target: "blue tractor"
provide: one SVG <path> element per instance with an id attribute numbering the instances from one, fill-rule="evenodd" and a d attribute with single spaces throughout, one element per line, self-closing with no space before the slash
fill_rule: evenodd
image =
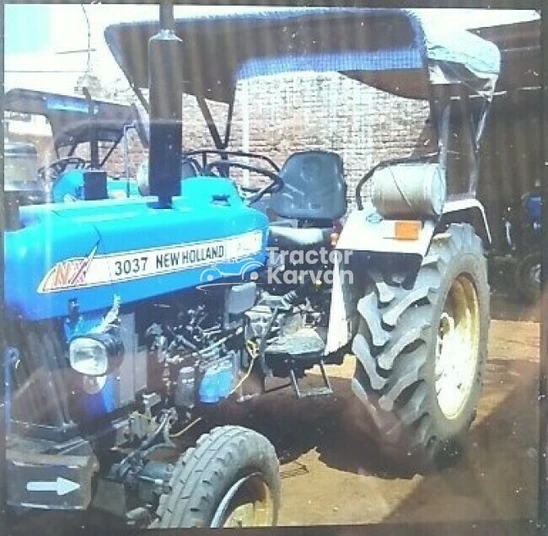
<path id="1" fill-rule="evenodd" d="M 106 29 L 107 44 L 149 112 L 149 160 L 146 197 L 107 199 L 104 174 L 90 179 L 104 199 L 19 207 L 10 203 L 5 241 L 6 369 L 8 434 L 8 504 L 20 513 L 30 509 L 106 510 L 127 522 L 152 527 L 275 525 L 280 501 L 280 479 L 275 449 L 263 435 L 237 425 L 220 426 L 181 446 L 191 425 L 212 407 L 230 397 L 241 400 L 268 393 L 271 378 L 287 378 L 299 398 L 333 393 L 323 365 L 340 363 L 351 353 L 357 358 L 352 387 L 371 434 L 387 457 L 422 471 L 430 469 L 467 435 L 480 396 L 489 321 L 489 293 L 484 251 L 490 240 L 482 205 L 476 200 L 477 150 L 497 78 L 500 58 L 496 47 L 466 32 L 436 32 L 410 11 L 386 9 L 306 9 L 235 12 L 229 15 L 197 14 L 175 20 L 172 6 L 162 4 L 158 21 L 116 24 Z M 345 184 L 342 158 L 337 153 L 317 150 L 294 152 L 279 169 L 268 157 L 231 151 L 208 113 L 207 99 L 232 104 L 237 79 L 308 70 L 338 72 L 384 91 L 428 101 L 437 136 L 434 151 L 421 157 L 384 161 L 365 173 L 352 195 Z M 196 96 L 215 140 L 215 148 L 182 150 L 183 92 Z M 451 135 L 456 127 L 467 142 L 470 176 L 451 176 Z M 262 175 L 262 182 L 254 188 L 243 187 L 232 177 L 239 168 Z M 312 367 L 319 367 L 323 385 L 305 389 L 300 381 Z M 349 208 L 348 197 L 355 197 L 357 208 Z"/>
<path id="2" fill-rule="evenodd" d="M 135 129 L 142 145 L 147 146 L 147 134 L 137 107 L 92 98 L 85 87 L 85 97 L 80 97 L 20 88 L 13 88 L 4 94 L 4 111 L 10 114 L 40 116 L 46 119 L 51 128 L 54 154 L 53 160 L 42 167 L 38 166 L 37 148 L 31 143 L 9 140 L 5 144 L 5 183 L 8 190 L 19 191 L 19 199 L 21 204 L 34 204 L 46 202 L 69 202 L 99 198 L 103 195 L 94 186 L 99 171 L 103 172 L 113 154 L 122 144 L 124 151 L 124 165 L 126 177 L 107 176 L 106 184 L 109 197 L 117 198 L 132 197 L 141 195 L 136 181 L 129 178 L 128 132 Z M 83 148 L 86 152 L 85 157 L 80 155 Z"/>
<path id="3" fill-rule="evenodd" d="M 538 304 L 541 296 L 541 266 L 542 258 L 540 245 L 542 236 L 542 198 L 539 192 L 531 192 L 522 196 L 518 201 L 508 208 L 504 217 L 505 235 L 504 247 L 498 257 L 505 260 L 509 257 L 512 277 L 511 284 L 515 290 L 517 298 L 525 304 L 531 305 Z"/>

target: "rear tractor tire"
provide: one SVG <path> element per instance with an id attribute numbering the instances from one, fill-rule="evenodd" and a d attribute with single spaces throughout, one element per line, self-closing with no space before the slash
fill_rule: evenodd
<path id="1" fill-rule="evenodd" d="M 224 426 L 216 428 L 199 438 L 195 447 L 189 449 L 182 455 L 177 463 L 169 485 L 171 491 L 161 496 L 154 520 L 149 528 L 235 527 L 276 526 L 280 501 L 280 487 L 279 464 L 274 447 L 265 437 L 252 430 L 237 426 Z"/>
<path id="2" fill-rule="evenodd" d="M 464 438 L 474 419 L 481 391 L 482 377 L 486 357 L 489 322 L 489 287 L 487 279 L 487 265 L 481 241 L 470 224 L 451 224 L 445 232 L 435 236 L 412 286 L 406 283 L 407 273 L 368 271 L 370 281 L 358 305 L 360 326 L 353 342 L 353 351 L 358 361 L 351 387 L 369 417 L 371 434 L 384 457 L 415 471 L 426 472 L 446 462 L 449 456 L 459 452 Z"/>

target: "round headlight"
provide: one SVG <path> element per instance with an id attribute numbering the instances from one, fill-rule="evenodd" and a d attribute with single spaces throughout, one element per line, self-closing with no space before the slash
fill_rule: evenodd
<path id="1" fill-rule="evenodd" d="M 69 359 L 72 369 L 81 374 L 89 376 L 102 376 L 106 374 L 108 369 L 108 355 L 106 345 L 101 341 L 97 339 L 89 337 L 77 337 L 70 342 L 69 349 Z"/>

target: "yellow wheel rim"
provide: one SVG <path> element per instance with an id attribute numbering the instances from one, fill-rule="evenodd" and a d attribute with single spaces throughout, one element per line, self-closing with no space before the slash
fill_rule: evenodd
<path id="1" fill-rule="evenodd" d="M 479 355 L 480 327 L 479 301 L 475 285 L 467 274 L 462 274 L 454 280 L 449 291 L 439 323 L 437 336 L 435 368 L 437 398 L 440 409 L 446 418 L 451 419 L 457 418 L 468 400 L 475 380 Z"/>
<path id="2" fill-rule="evenodd" d="M 274 505 L 270 489 L 259 474 L 253 474 L 239 480 L 230 488 L 221 501 L 213 517 L 211 527 L 245 527 L 272 526 L 274 519 Z"/>

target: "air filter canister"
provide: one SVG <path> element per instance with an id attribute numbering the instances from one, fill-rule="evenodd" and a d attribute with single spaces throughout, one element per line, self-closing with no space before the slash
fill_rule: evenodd
<path id="1" fill-rule="evenodd" d="M 386 219 L 411 218 L 432 218 L 441 214 L 446 197 L 446 188 L 445 179 L 441 170 L 439 164 L 423 163 L 405 163 L 401 164 L 390 165 L 380 169 L 373 175 L 371 188 L 372 196 L 371 201 L 380 215 Z"/>

